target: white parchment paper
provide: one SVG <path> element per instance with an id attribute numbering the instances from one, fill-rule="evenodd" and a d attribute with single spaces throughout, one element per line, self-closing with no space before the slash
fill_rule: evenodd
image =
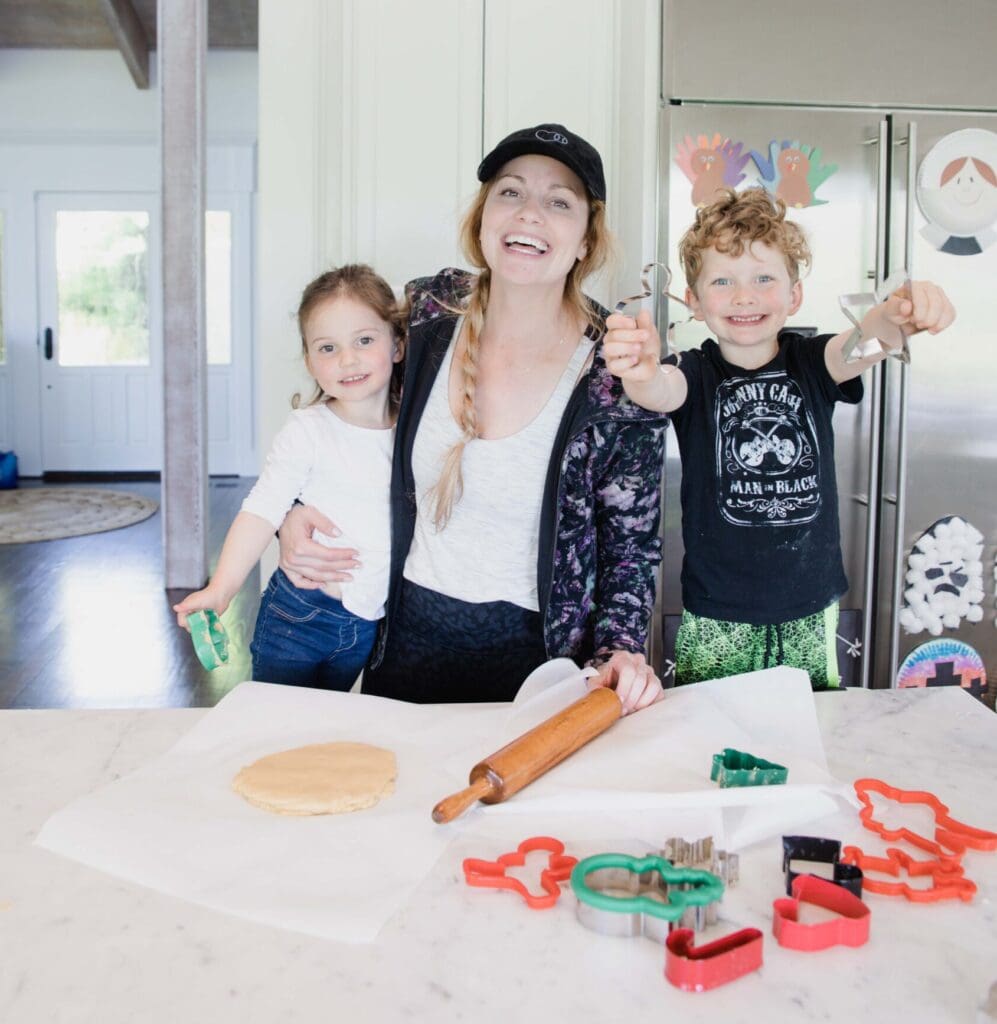
<path id="1" fill-rule="evenodd" d="M 36 843 L 114 875 L 220 910 L 273 925 L 346 942 L 369 942 L 402 905 L 462 827 L 519 840 L 540 830 L 566 839 L 620 828 L 633 835 L 638 822 L 649 837 L 695 831 L 704 822 L 728 850 L 788 830 L 832 809 L 850 792 L 827 773 L 808 680 L 804 672 L 778 669 L 671 691 L 660 704 L 628 717 L 503 805 L 478 806 L 452 825 L 434 825 L 429 814 L 437 801 L 465 786 L 471 766 L 585 693 L 584 676 L 564 659 L 536 670 L 513 705 L 413 705 L 375 697 L 248 682 L 234 689 L 167 753 L 138 771 L 76 801 L 48 820 Z M 297 818 L 272 815 L 250 805 L 229 789 L 237 770 L 261 756 L 305 744 L 336 740 L 362 741 L 394 750 L 399 770 L 395 793 L 373 808 L 348 814 Z M 712 755 L 727 745 L 788 766 L 788 786 L 720 790 L 709 778 Z M 695 822 L 675 832 L 674 823 Z"/>

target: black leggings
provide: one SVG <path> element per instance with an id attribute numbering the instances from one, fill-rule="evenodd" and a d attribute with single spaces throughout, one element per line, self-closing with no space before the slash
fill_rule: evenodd
<path id="1" fill-rule="evenodd" d="M 377 668 L 365 670 L 361 692 L 419 703 L 486 702 L 512 700 L 526 677 L 547 660 L 540 614 L 503 601 L 470 603 L 448 597 L 403 580 L 398 610 L 391 617 L 383 660 Z"/>

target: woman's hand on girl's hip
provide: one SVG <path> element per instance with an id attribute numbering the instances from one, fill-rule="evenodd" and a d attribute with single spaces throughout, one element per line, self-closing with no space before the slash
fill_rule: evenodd
<path id="1" fill-rule="evenodd" d="M 302 589 L 316 589 L 325 583 L 352 580 L 351 569 L 359 568 L 358 552 L 351 548 L 332 548 L 311 539 L 315 530 L 330 536 L 337 536 L 340 532 L 336 526 L 314 506 L 294 506 L 288 513 L 278 532 L 280 551 L 279 565 L 284 571 L 293 585 Z"/>
<path id="2" fill-rule="evenodd" d="M 596 686 L 607 686 L 615 690 L 622 703 L 624 715 L 651 705 L 663 696 L 663 687 L 658 677 L 647 663 L 643 654 L 626 651 L 616 651 L 599 669 L 599 674 L 589 680 L 590 689 Z"/>

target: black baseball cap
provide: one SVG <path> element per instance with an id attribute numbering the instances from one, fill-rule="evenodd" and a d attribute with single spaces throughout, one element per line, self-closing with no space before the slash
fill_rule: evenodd
<path id="1" fill-rule="evenodd" d="M 606 186 L 601 158 L 597 150 L 585 140 L 560 124 L 548 123 L 516 131 L 499 142 L 482 160 L 477 171 L 478 181 L 489 182 L 507 162 L 521 155 L 536 154 L 550 157 L 564 164 L 577 174 L 585 186 L 591 198 L 606 201 Z"/>

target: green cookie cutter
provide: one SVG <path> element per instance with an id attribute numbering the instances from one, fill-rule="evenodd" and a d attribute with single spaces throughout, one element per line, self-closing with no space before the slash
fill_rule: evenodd
<path id="1" fill-rule="evenodd" d="M 679 921 L 690 908 L 703 907 L 722 899 L 725 884 L 718 876 L 701 869 L 675 866 L 665 858 L 653 855 L 639 857 L 618 853 L 605 853 L 586 858 L 577 864 L 571 873 L 571 887 L 578 901 L 577 916 L 584 925 L 604 934 L 629 936 L 643 934 L 657 941 L 667 937 L 668 925 Z"/>
<path id="2" fill-rule="evenodd" d="M 721 788 L 786 784 L 789 770 L 784 766 L 759 758 L 751 754 L 726 747 L 722 752 L 714 755 L 712 761 L 711 780 L 718 782 Z"/>
<path id="3" fill-rule="evenodd" d="M 196 654 L 203 667 L 210 672 L 229 660 L 229 640 L 225 629 L 216 613 L 208 609 L 191 613 L 187 617 L 187 621 Z"/>

